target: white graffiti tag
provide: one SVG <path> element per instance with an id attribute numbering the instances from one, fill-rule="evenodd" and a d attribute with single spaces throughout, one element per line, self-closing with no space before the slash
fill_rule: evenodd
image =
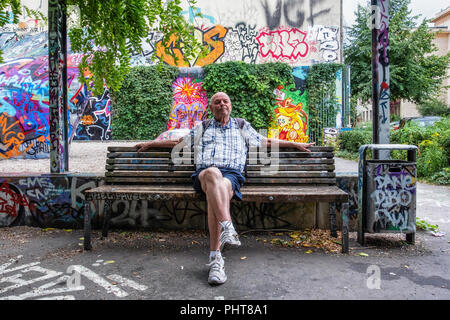
<path id="1" fill-rule="evenodd" d="M 108 275 L 104 278 L 95 272 L 81 265 L 72 265 L 67 268 L 67 274 L 39 266 L 40 262 L 34 262 L 17 266 L 18 261 L 24 256 L 19 256 L 15 259 L 10 259 L 9 262 L 0 265 L 0 300 L 22 300 L 27 299 L 50 300 L 75 300 L 73 293 L 78 291 L 82 291 L 87 288 L 81 284 L 82 280 L 86 279 L 98 286 L 103 288 L 108 294 L 112 294 L 120 298 L 130 295 L 117 285 L 126 286 L 139 291 L 143 291 L 147 290 L 147 286 L 141 285 L 133 281 L 116 274 Z M 5 293 L 10 294 L 15 291 L 25 288 L 29 289 L 32 286 L 32 290 L 18 294 L 3 296 Z M 36 287 L 36 283 L 53 279 L 53 280 Z M 106 279 L 111 279 L 112 283 Z M 13 265 L 14 267 L 8 268 Z"/>

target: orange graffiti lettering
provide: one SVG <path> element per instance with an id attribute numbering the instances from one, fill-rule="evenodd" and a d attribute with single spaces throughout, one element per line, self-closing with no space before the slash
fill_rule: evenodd
<path id="1" fill-rule="evenodd" d="M 95 124 L 95 121 L 91 115 L 87 115 L 82 117 L 81 122 L 84 125 L 90 125 Z"/>
<path id="2" fill-rule="evenodd" d="M 171 35 L 167 44 L 167 47 L 163 45 L 163 40 L 158 41 L 156 44 L 156 51 L 157 57 L 165 63 L 169 65 L 180 67 L 204 66 L 215 62 L 224 52 L 224 45 L 223 40 L 228 30 L 224 27 L 220 25 L 217 25 L 205 31 L 196 28 L 202 35 L 202 39 L 204 46 L 209 52 L 205 57 L 195 59 L 193 63 L 190 63 L 183 55 L 182 49 L 185 45 L 180 42 L 178 36 L 174 34 Z"/>
<path id="3" fill-rule="evenodd" d="M 212 28 L 205 32 L 203 37 L 204 41 L 207 45 L 205 47 L 211 51 L 207 56 L 203 58 L 198 60 L 196 64 L 198 66 L 204 66 L 212 63 L 216 61 L 224 52 L 224 45 L 223 41 L 214 39 L 223 39 L 227 33 L 227 29 L 220 25 L 216 25 L 216 26 Z"/>

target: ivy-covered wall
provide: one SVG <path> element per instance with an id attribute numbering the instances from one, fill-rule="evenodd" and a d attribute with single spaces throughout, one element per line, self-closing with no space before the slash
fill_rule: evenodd
<path id="1" fill-rule="evenodd" d="M 120 91 L 113 94 L 112 112 L 114 139 L 129 140 L 166 139 L 177 138 L 185 134 L 199 122 L 211 116 L 208 112 L 208 98 L 218 91 L 227 92 L 233 104 L 232 116 L 246 119 L 257 129 L 267 130 L 264 134 L 270 137 L 299 142 L 315 141 L 319 146 L 323 142 L 322 130 L 327 127 L 336 127 L 339 105 L 336 93 L 336 76 L 343 66 L 336 64 L 319 64 L 312 67 L 292 67 L 285 63 L 250 64 L 238 61 L 209 65 L 203 68 L 176 68 L 168 66 L 143 66 L 133 68 Z"/>

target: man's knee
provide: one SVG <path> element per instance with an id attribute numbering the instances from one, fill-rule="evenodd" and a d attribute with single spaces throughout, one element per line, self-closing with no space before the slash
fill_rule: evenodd
<path id="1" fill-rule="evenodd" d="M 219 182 L 223 179 L 222 174 L 218 168 L 214 167 L 210 167 L 202 171 L 199 175 L 199 180 L 203 183 L 214 183 Z"/>

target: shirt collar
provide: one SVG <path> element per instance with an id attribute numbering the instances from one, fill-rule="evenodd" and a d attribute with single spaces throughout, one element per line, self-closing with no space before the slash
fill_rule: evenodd
<path id="1" fill-rule="evenodd" d="M 216 120 L 217 119 L 213 118 L 213 124 L 216 128 L 220 128 L 229 129 L 231 128 L 231 120 L 234 119 L 230 117 L 229 121 L 227 123 L 223 128 L 221 124 L 221 123 Z"/>

